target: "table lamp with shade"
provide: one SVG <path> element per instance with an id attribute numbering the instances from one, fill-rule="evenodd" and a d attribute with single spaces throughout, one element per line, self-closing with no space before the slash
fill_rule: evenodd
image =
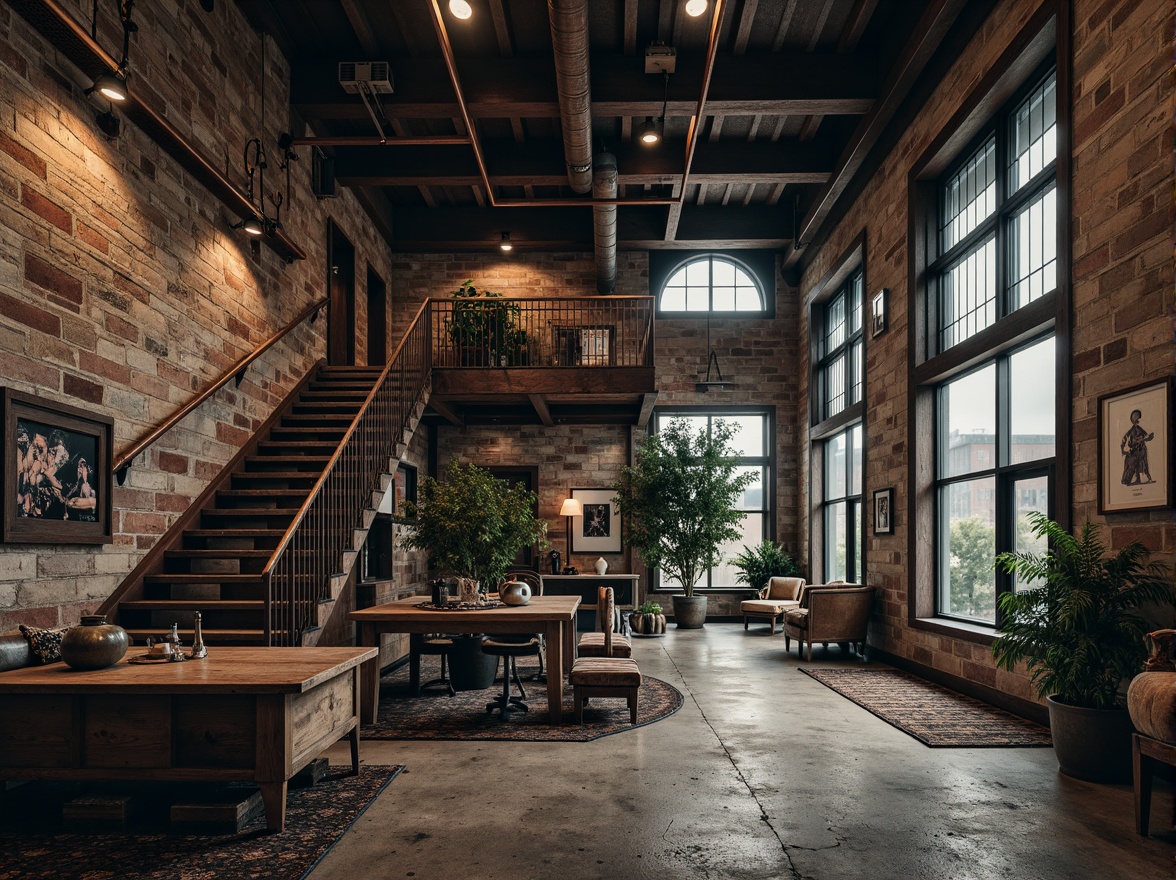
<path id="1" fill-rule="evenodd" d="M 559 515 L 566 518 L 567 561 L 569 564 L 571 560 L 571 550 L 570 546 L 571 538 L 571 517 L 583 516 L 583 510 L 581 502 L 574 498 L 567 498 L 563 502 Z"/>

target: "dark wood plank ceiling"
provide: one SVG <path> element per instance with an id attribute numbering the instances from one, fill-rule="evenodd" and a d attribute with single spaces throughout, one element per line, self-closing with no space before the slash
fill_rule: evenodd
<path id="1" fill-rule="evenodd" d="M 701 96 L 715 0 L 698 19 L 684 14 L 684 0 L 593 0 L 588 5 L 593 149 L 605 148 L 617 156 L 619 176 L 618 244 L 619 248 L 768 247 L 790 251 L 798 228 L 804 241 L 812 237 L 966 4 L 963 0 L 727 0 L 721 4 L 715 61 L 686 179 L 688 135 Z M 443 0 L 237 0 L 255 28 L 272 36 L 291 63 L 293 109 L 334 162 L 338 185 L 352 187 L 395 251 L 481 250 L 496 247 L 505 228 L 519 249 L 591 249 L 593 245 L 591 195 L 578 196 L 567 186 L 548 4 L 539 0 L 472 0 L 474 14 L 467 22 L 454 18 Z M 338 78 L 339 61 L 388 61 L 395 92 L 379 99 L 379 127 L 359 96 L 344 92 Z M 439 31 L 449 37 L 465 102 L 483 153 L 491 192 L 487 192 L 443 55 Z M 678 69 L 668 78 L 643 72 L 645 51 L 655 41 L 675 47 Z M 644 119 L 661 115 L 665 91 L 665 141 L 653 148 L 638 144 L 636 133 Z"/>

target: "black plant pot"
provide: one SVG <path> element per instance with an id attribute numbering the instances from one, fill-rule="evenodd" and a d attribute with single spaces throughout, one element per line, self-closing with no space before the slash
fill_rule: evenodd
<path id="1" fill-rule="evenodd" d="M 703 628 L 707 612 L 707 596 L 697 596 L 687 597 L 683 595 L 673 595 L 672 600 L 675 622 L 678 628 Z"/>
<path id="2" fill-rule="evenodd" d="M 498 657 L 484 653 L 481 649 L 482 634 L 470 636 L 461 636 L 454 638 L 454 645 L 449 654 L 449 673 L 454 689 L 460 691 L 485 689 L 493 686 Z"/>
<path id="3" fill-rule="evenodd" d="M 1063 703 L 1050 696 L 1047 700 L 1052 738 L 1060 769 L 1063 774 L 1088 781 L 1103 783 L 1129 783 L 1132 777 L 1130 736 L 1133 729 L 1127 709 L 1111 709 L 1105 710 L 1077 707 Z"/>

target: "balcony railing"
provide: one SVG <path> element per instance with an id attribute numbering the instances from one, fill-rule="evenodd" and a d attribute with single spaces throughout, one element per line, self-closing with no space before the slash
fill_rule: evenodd
<path id="1" fill-rule="evenodd" d="M 599 366 L 652 367 L 654 298 L 645 296 L 594 296 L 572 298 L 526 297 L 429 299 L 429 310 L 434 368 L 595 367 Z"/>

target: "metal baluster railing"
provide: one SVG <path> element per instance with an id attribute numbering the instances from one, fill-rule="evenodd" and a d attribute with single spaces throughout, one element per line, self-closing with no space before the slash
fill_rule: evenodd
<path id="1" fill-rule="evenodd" d="M 322 473 L 264 568 L 267 645 L 299 645 L 304 631 L 317 619 L 317 605 L 331 596 L 330 579 L 342 570 L 343 553 L 353 549 L 352 530 L 362 527 L 363 511 L 373 505 L 373 494 L 380 489 L 379 476 L 388 472 L 430 376 L 430 311 L 423 305 Z"/>

